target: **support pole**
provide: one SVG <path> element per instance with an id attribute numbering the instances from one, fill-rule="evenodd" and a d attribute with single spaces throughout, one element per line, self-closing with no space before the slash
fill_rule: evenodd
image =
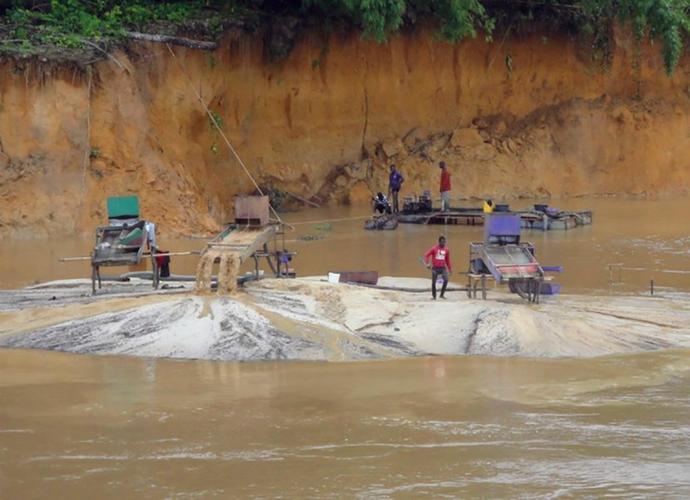
<path id="1" fill-rule="evenodd" d="M 157 262 L 156 258 L 152 253 L 151 257 L 152 269 L 152 279 L 153 283 L 152 284 L 154 289 L 157 290 L 159 286 L 160 276 L 160 269 Z"/>
<path id="2" fill-rule="evenodd" d="M 264 252 L 265 252 L 268 263 L 271 270 L 276 277 L 279 277 L 280 267 L 280 263 L 278 259 L 278 268 L 276 269 L 271 258 L 271 253 L 269 252 L 268 243 L 264 243 L 263 248 Z M 276 259 L 277 257 L 277 251 L 276 249 Z"/>

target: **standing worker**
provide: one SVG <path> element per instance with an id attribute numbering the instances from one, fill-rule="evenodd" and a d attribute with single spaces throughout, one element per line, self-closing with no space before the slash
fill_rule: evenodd
<path id="1" fill-rule="evenodd" d="M 390 165 L 389 185 L 389 189 L 388 196 L 392 197 L 393 207 L 393 212 L 398 214 L 399 210 L 399 205 L 398 198 L 399 192 L 404 181 L 404 178 L 400 172 L 396 169 L 396 165 Z"/>
<path id="2" fill-rule="evenodd" d="M 426 266 L 432 270 L 432 294 L 433 300 L 436 300 L 436 280 L 440 274 L 443 278 L 443 283 L 440 295 L 440 299 L 445 299 L 444 295 L 446 290 L 449 278 L 449 273 L 452 269 L 451 268 L 450 254 L 449 249 L 446 245 L 446 240 L 444 236 L 440 236 L 438 240 L 438 244 L 431 248 L 424 256 L 424 262 Z"/>
<path id="3" fill-rule="evenodd" d="M 450 199 L 451 183 L 450 174 L 444 161 L 442 161 L 438 164 L 441 170 L 440 186 L 441 202 L 441 211 L 445 212 L 450 209 Z"/>

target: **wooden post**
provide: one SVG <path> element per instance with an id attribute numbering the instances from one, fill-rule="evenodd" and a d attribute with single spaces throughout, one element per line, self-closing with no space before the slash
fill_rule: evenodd
<path id="1" fill-rule="evenodd" d="M 654 279 L 651 279 L 650 282 L 650 295 L 653 296 L 654 294 Z"/>
<path id="2" fill-rule="evenodd" d="M 155 290 L 157 290 L 159 286 L 160 276 L 160 269 L 158 266 L 158 264 L 153 252 L 151 252 L 152 275 L 152 281 L 153 281 L 152 285 Z"/>
<path id="3" fill-rule="evenodd" d="M 268 264 L 275 277 L 280 277 L 280 259 L 277 257 L 278 253 L 276 250 L 277 268 L 275 268 L 271 259 L 271 253 L 269 252 L 268 243 L 264 243 L 263 248 L 264 253 L 265 253 Z M 277 250 L 277 243 L 274 244 Z M 274 241 L 275 243 L 275 238 Z"/>
<path id="4" fill-rule="evenodd" d="M 609 278 L 609 284 L 618 283 L 623 283 L 622 276 L 623 264 L 616 263 L 614 264 L 608 264 Z M 617 280 L 614 278 L 617 270 Z"/>

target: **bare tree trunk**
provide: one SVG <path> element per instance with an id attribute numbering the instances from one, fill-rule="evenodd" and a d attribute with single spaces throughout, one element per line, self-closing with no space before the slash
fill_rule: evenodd
<path id="1" fill-rule="evenodd" d="M 217 42 L 194 40 L 182 37 L 134 32 L 127 32 L 127 37 L 135 40 L 162 43 L 171 43 L 169 44 L 184 46 L 189 48 L 205 50 L 215 50 L 218 46 Z"/>

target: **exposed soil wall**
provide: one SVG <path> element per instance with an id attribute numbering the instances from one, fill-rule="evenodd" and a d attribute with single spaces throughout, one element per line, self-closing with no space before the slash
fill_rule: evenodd
<path id="1" fill-rule="evenodd" d="M 261 185 L 270 185 L 322 203 L 338 203 L 366 199 L 370 190 L 384 189 L 388 162 L 399 164 L 408 180 L 404 192 L 436 188 L 438 173 L 435 162 L 445 158 L 454 177 L 454 195 L 505 198 L 521 196 L 571 196 L 604 194 L 685 195 L 690 188 L 690 61 L 683 60 L 672 79 L 665 75 L 657 47 L 636 47 L 631 37 L 617 32 L 611 66 L 602 71 L 575 40 L 536 36 L 494 41 L 472 40 L 453 46 L 424 31 L 395 36 L 386 46 L 363 40 L 357 35 L 305 36 L 282 64 L 266 64 L 260 36 L 229 32 L 214 53 L 176 48 L 176 61 L 162 44 L 138 44 L 118 53 L 85 73 L 65 67 L 4 62 L 0 76 L 0 235 L 27 237 L 87 231 L 104 220 L 106 195 L 139 193 L 145 217 L 158 221 L 165 232 L 198 234 L 213 230 L 232 216 L 233 195 L 252 191 L 251 182 L 232 158 L 193 94 L 196 89 L 222 120 L 223 128 Z"/>

